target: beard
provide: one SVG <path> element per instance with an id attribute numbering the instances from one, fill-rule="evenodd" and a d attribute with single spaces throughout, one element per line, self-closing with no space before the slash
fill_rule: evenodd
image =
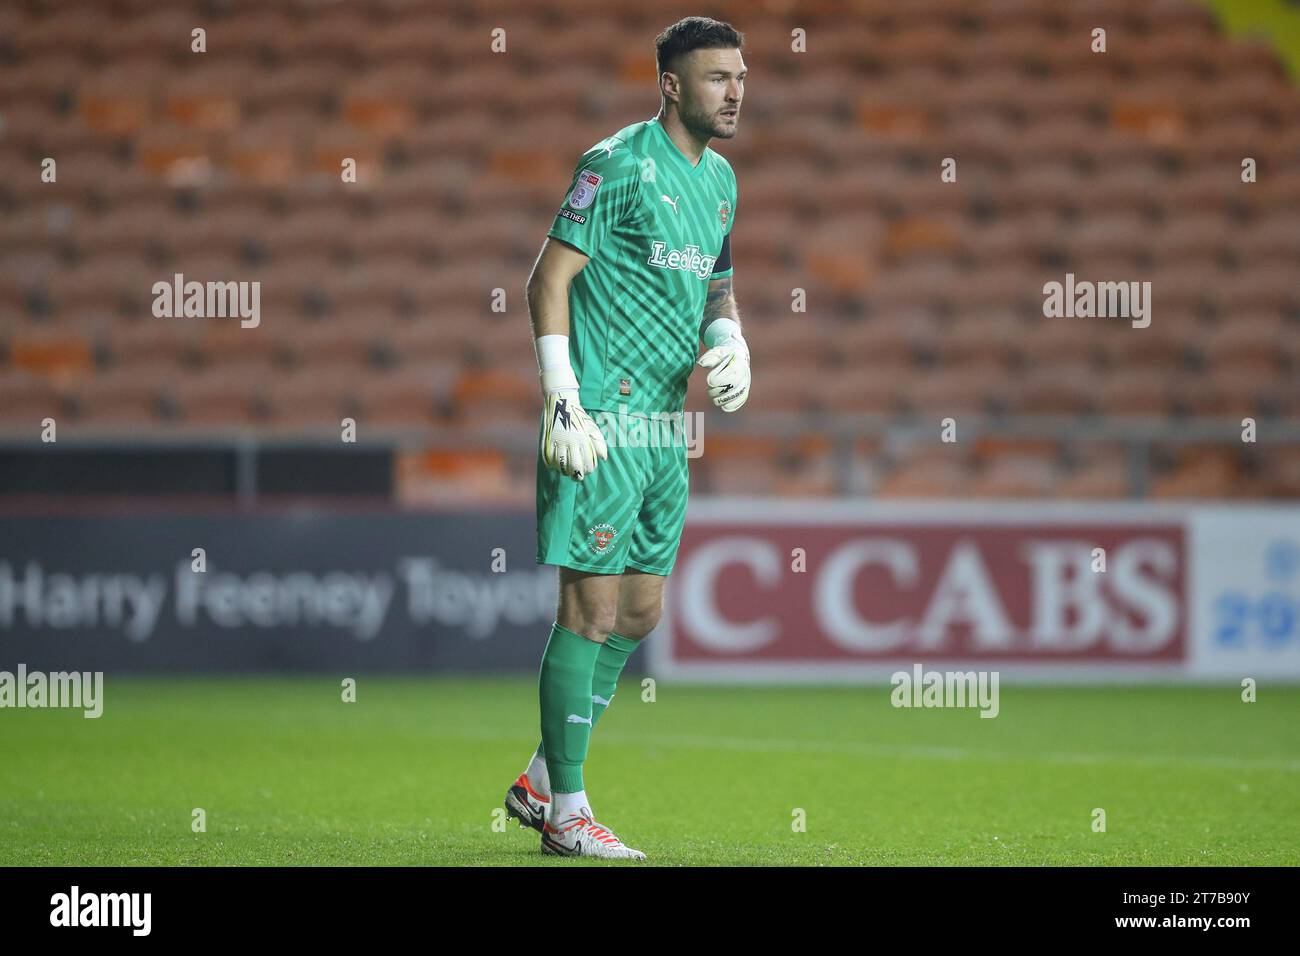
<path id="1" fill-rule="evenodd" d="M 710 138 L 729 139 L 735 136 L 738 126 L 738 121 L 730 124 L 715 111 L 710 112 L 696 111 L 681 114 L 683 123 L 696 137 L 706 136 Z"/>

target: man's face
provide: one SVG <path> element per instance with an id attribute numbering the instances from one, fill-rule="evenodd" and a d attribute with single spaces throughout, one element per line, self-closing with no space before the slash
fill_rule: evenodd
<path id="1" fill-rule="evenodd" d="M 679 114 L 684 126 L 696 136 L 729 139 L 736 134 L 739 110 L 744 93 L 744 78 L 747 71 L 739 48 L 723 49 L 697 49 L 679 58 L 676 74 L 679 80 Z"/>

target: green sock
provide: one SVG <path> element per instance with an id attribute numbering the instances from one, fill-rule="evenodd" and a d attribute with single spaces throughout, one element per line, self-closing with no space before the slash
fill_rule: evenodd
<path id="1" fill-rule="evenodd" d="M 592 677 L 592 727 L 596 723 L 607 708 L 614 695 L 620 675 L 629 658 L 639 645 L 640 641 L 630 639 L 612 632 L 598 652 Z M 546 754 L 544 741 L 538 744 L 537 755 L 545 760 Z"/>
<path id="2" fill-rule="evenodd" d="M 629 657 L 639 645 L 639 641 L 633 640 L 611 632 L 597 656 L 592 683 L 593 707 L 593 728 L 595 723 L 608 707 L 615 693 L 619 678 Z"/>
<path id="3" fill-rule="evenodd" d="M 601 645 L 557 624 L 553 626 L 543 658 L 539 676 L 539 693 L 542 735 L 552 792 L 573 793 L 583 790 L 582 766 L 586 759 L 592 725 L 592 675 Z"/>

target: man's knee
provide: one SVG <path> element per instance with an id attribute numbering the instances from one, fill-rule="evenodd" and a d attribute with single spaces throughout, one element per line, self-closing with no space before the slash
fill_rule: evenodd
<path id="1" fill-rule="evenodd" d="M 617 600 L 609 601 L 561 602 L 556 621 L 562 626 L 585 638 L 602 644 L 614 629 L 617 618 Z"/>
<path id="2" fill-rule="evenodd" d="M 627 603 L 619 607 L 613 630 L 622 636 L 636 640 L 644 638 L 658 625 L 662 612 L 662 594 L 656 595 Z"/>
<path id="3" fill-rule="evenodd" d="M 619 577 L 614 575 L 599 575 L 561 567 L 557 623 L 591 641 L 603 643 L 614 627 L 619 603 Z"/>

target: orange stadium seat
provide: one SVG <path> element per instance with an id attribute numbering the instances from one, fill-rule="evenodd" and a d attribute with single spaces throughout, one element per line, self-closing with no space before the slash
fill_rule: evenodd
<path id="1" fill-rule="evenodd" d="M 297 366 L 318 367 L 329 367 L 350 376 L 367 374 L 377 354 L 377 335 L 364 319 L 360 321 L 346 316 L 337 316 L 327 320 L 279 324 L 273 330 L 275 354 Z"/>
<path id="2" fill-rule="evenodd" d="M 899 464 L 888 472 L 878 485 L 877 492 L 881 497 L 953 497 L 965 495 L 970 483 L 969 470 L 965 463 L 950 453 L 946 455 L 922 455 L 913 457 Z"/>
<path id="3" fill-rule="evenodd" d="M 1249 410 L 1249 403 L 1230 405 L 1228 396 L 1221 383 L 1200 372 L 1186 372 L 1178 374 L 1170 384 L 1170 392 L 1176 415 L 1194 418 L 1230 414 L 1243 414 Z"/>
<path id="4" fill-rule="evenodd" d="M 425 362 L 440 358 L 449 362 L 457 362 L 476 339 L 477 330 L 474 326 L 465 324 L 463 314 L 449 313 L 434 313 L 414 319 L 393 319 L 365 323 L 369 334 L 373 336 L 377 351 L 391 362 L 400 364 Z"/>
<path id="5" fill-rule="evenodd" d="M 114 365 L 132 365 L 143 368 L 150 368 L 157 372 L 173 369 L 183 363 L 192 360 L 197 332 L 193 321 L 184 319 L 158 320 L 149 315 L 130 323 L 117 322 L 106 329 L 106 350 Z"/>
<path id="6" fill-rule="evenodd" d="M 34 435 L 35 429 L 44 418 L 51 417 L 57 421 L 64 407 L 57 389 L 48 378 L 20 368 L 0 368 L 0 394 L 4 394 L 4 401 L 0 401 L 0 422 L 11 428 L 27 429 Z"/>
<path id="7" fill-rule="evenodd" d="M 334 26 L 335 30 L 344 29 L 350 32 L 357 45 L 356 52 L 371 63 L 435 62 L 441 60 L 455 49 L 442 30 L 433 28 L 425 12 L 421 11 L 413 15 L 382 21 L 365 16 L 363 27 L 358 29 L 354 22 L 348 20 Z"/>
<path id="8" fill-rule="evenodd" d="M 76 49 L 78 37 L 67 34 L 50 38 L 51 49 L 26 49 L 24 60 L 9 65 L 0 81 L 0 94 L 4 94 L 7 104 L 28 103 L 41 110 L 57 106 L 60 97 L 75 88 L 85 71 L 84 61 Z M 11 43 L 16 41 L 24 45 L 31 37 L 28 31 L 11 27 L 2 33 Z M 53 18 L 58 24 L 62 18 Z"/>
<path id="9" fill-rule="evenodd" d="M 1279 314 L 1272 312 L 1256 312 L 1226 316 L 1216 325 L 1204 331 L 1197 343 L 1204 361 L 1216 368 L 1229 367 L 1248 367 L 1258 372 L 1263 371 L 1273 374 L 1279 371 L 1282 357 L 1278 346 L 1290 331 Z"/>
<path id="10" fill-rule="evenodd" d="M 1169 468 L 1151 482 L 1150 494 L 1156 498 L 1229 498 L 1240 483 L 1239 463 L 1233 453 L 1217 448 L 1201 448 L 1189 447 L 1178 452 Z"/>
<path id="11" fill-rule="evenodd" d="M 343 375 L 323 374 L 316 368 L 304 368 L 285 375 L 276 375 L 270 378 L 264 387 L 265 408 L 269 425 L 274 428 L 307 428 L 338 429 L 343 418 L 354 415 L 356 411 L 349 399 L 349 378 Z"/>
<path id="12" fill-rule="evenodd" d="M 1009 456 L 996 459 L 973 477 L 966 492 L 969 496 L 979 498 L 1017 498 L 1044 497 L 1050 495 L 1058 475 L 1056 465 L 1049 459 L 1037 457 Z"/>
<path id="13" fill-rule="evenodd" d="M 161 63 L 129 64 L 122 63 L 109 66 L 84 78 L 77 91 L 77 101 L 80 114 L 93 134 L 108 136 L 130 135 L 144 131 L 155 118 L 155 96 L 165 86 L 166 70 Z M 187 28 L 182 35 L 188 35 Z"/>
<path id="14" fill-rule="evenodd" d="M 1104 452 L 1090 457 L 1069 471 L 1055 486 L 1055 495 L 1068 499 L 1110 499 L 1126 497 L 1130 490 L 1130 477 L 1122 454 L 1118 452 Z"/>
<path id="15" fill-rule="evenodd" d="M 920 348 L 933 342 L 938 336 L 934 321 L 925 312 L 901 312 L 896 314 L 861 320 L 850 320 L 828 328 L 827 354 L 837 356 L 842 364 L 861 369 L 873 369 L 882 365 L 904 366 L 912 364 Z"/>
<path id="16" fill-rule="evenodd" d="M 397 458 L 397 483 L 401 500 L 407 504 L 442 504 L 466 501 L 514 501 L 520 504 L 531 497 L 533 486 L 533 474 L 512 476 L 507 456 L 499 451 L 467 446 L 462 448 L 444 447 L 420 452 L 410 451 L 401 453 Z"/>
<path id="17" fill-rule="evenodd" d="M 1296 260 L 1300 255 L 1300 229 L 1297 230 L 1294 213 L 1276 212 L 1250 224 L 1250 229 L 1241 230 L 1234 238 L 1234 244 L 1237 252 L 1245 262 L 1253 263 L 1270 263 L 1275 260 L 1280 263 L 1286 263 L 1293 267 Z"/>
<path id="18" fill-rule="evenodd" d="M 319 8 L 316 15 L 302 23 L 296 23 L 275 35 L 265 38 L 275 44 L 275 49 L 287 58 L 300 59 L 319 58 L 323 60 L 351 62 L 365 50 L 365 38 L 375 21 L 362 10 L 349 6 L 324 6 Z"/>
<path id="19" fill-rule="evenodd" d="M 756 377 L 753 393 L 746 406 L 747 410 L 752 406 L 756 414 L 802 414 L 808 412 L 818 391 L 818 385 L 808 379 L 815 375 L 827 375 L 820 367 L 806 360 L 801 366 L 795 366 L 787 363 L 782 366 L 772 367 L 775 374 L 765 376 L 760 364 L 753 373 Z M 712 403 L 707 397 L 704 374 L 692 376 L 688 390 L 688 408 L 713 408 Z"/>
<path id="20" fill-rule="evenodd" d="M 835 354 L 846 355 L 852 348 L 845 340 L 821 334 L 823 325 L 806 315 L 797 313 L 784 315 L 778 313 L 772 319 L 764 319 L 763 335 L 751 337 L 750 350 L 754 362 L 771 369 L 778 369 L 791 362 L 816 367 L 827 362 L 829 356 Z"/>
<path id="21" fill-rule="evenodd" d="M 814 407 L 820 410 L 848 415 L 887 415 L 899 413 L 905 409 L 904 398 L 910 370 L 890 365 L 882 365 L 868 371 L 852 368 L 827 369 L 810 383 Z M 753 402 L 763 402 L 762 392 L 756 383 Z"/>
<path id="22" fill-rule="evenodd" d="M 253 116 L 262 117 L 278 111 L 299 110 L 304 108 L 317 109 L 334 89 L 339 79 L 339 64 L 315 60 L 292 60 L 258 72 L 258 82 L 249 87 L 241 101 L 244 108 Z M 246 53 L 252 48 L 249 44 L 232 41 L 232 47 Z"/>
<path id="23" fill-rule="evenodd" d="M 232 368 L 211 368 L 170 378 L 163 385 L 164 403 L 172 410 L 177 423 L 186 426 L 213 427 L 254 425 L 259 415 L 259 399 L 260 387 L 267 377 L 255 368 L 243 374 L 232 374 Z"/>
<path id="24" fill-rule="evenodd" d="M 435 87 L 435 77 L 432 71 L 419 63 L 390 64 L 358 78 L 347 84 L 342 92 L 341 112 L 345 120 L 357 128 L 384 138 L 394 137 L 409 131 L 417 120 L 422 105 Z"/>
<path id="25" fill-rule="evenodd" d="M 137 368 L 128 368 L 110 370 L 83 378 L 69 387 L 69 396 L 76 414 L 79 428 L 88 425 L 119 427 L 151 425 L 159 419 L 160 384 L 152 378 L 140 374 Z"/>
<path id="26" fill-rule="evenodd" d="M 834 461 L 829 453 L 820 453 L 809 457 L 791 460 L 776 474 L 772 489 L 778 495 L 794 497 L 830 497 L 836 495 L 838 488 L 838 479 Z"/>
<path id="27" fill-rule="evenodd" d="M 380 376 L 362 378 L 354 385 L 354 393 L 359 406 L 359 421 L 383 427 L 392 426 L 431 427 L 446 419 L 446 398 L 451 388 L 446 379 L 454 379 L 457 373 L 455 368 L 444 363 L 429 364 L 411 365 L 388 371 Z"/>
<path id="28" fill-rule="evenodd" d="M 1014 315 L 995 312 L 976 312 L 958 317 L 933 340 L 931 347 L 938 362 L 943 366 L 978 365 L 993 367 L 1002 367 L 1008 364 L 1016 353 L 1016 340 L 1021 333 Z"/>
<path id="29" fill-rule="evenodd" d="M 1267 462 L 1261 469 L 1257 491 L 1261 496 L 1284 498 L 1300 498 L 1300 449 L 1292 448 L 1283 448 L 1269 454 Z"/>
<path id="30" fill-rule="evenodd" d="M 13 367 L 46 376 L 53 381 L 60 381 L 89 370 L 93 364 L 92 345 L 84 336 L 62 330 L 46 331 L 29 328 L 15 334 L 8 344 L 9 360 Z"/>
<path id="31" fill-rule="evenodd" d="M 912 412 L 936 421 L 949 417 L 982 416 L 1004 401 L 1008 391 L 1003 371 L 995 367 L 972 365 L 931 371 L 906 377 L 906 403 Z"/>
<path id="32" fill-rule="evenodd" d="M 179 74 L 168 86 L 163 101 L 164 115 L 179 126 L 209 132 L 228 133 L 238 127 L 243 115 L 240 95 L 250 86 L 258 68 L 256 64 L 248 60 L 224 59 L 214 63 L 207 63 Z"/>
<path id="33" fill-rule="evenodd" d="M 1110 373 L 1098 380 L 1096 387 L 1096 408 L 1099 413 L 1110 417 L 1129 416 L 1164 416 L 1170 412 L 1170 383 L 1163 375 L 1141 366 L 1133 366 Z"/>
<path id="34" fill-rule="evenodd" d="M 707 468 L 707 477 L 702 483 L 709 494 L 730 496 L 767 496 L 775 493 L 779 477 L 778 466 L 774 460 L 765 458 L 743 463 L 732 461 L 709 461 Z"/>
<path id="35" fill-rule="evenodd" d="M 191 32 L 196 25 L 192 12 L 177 8 L 141 10 L 138 16 L 116 20 L 95 42 L 96 47 L 106 58 L 124 61 L 146 55 L 165 55 L 178 56 L 190 53 Z"/>

